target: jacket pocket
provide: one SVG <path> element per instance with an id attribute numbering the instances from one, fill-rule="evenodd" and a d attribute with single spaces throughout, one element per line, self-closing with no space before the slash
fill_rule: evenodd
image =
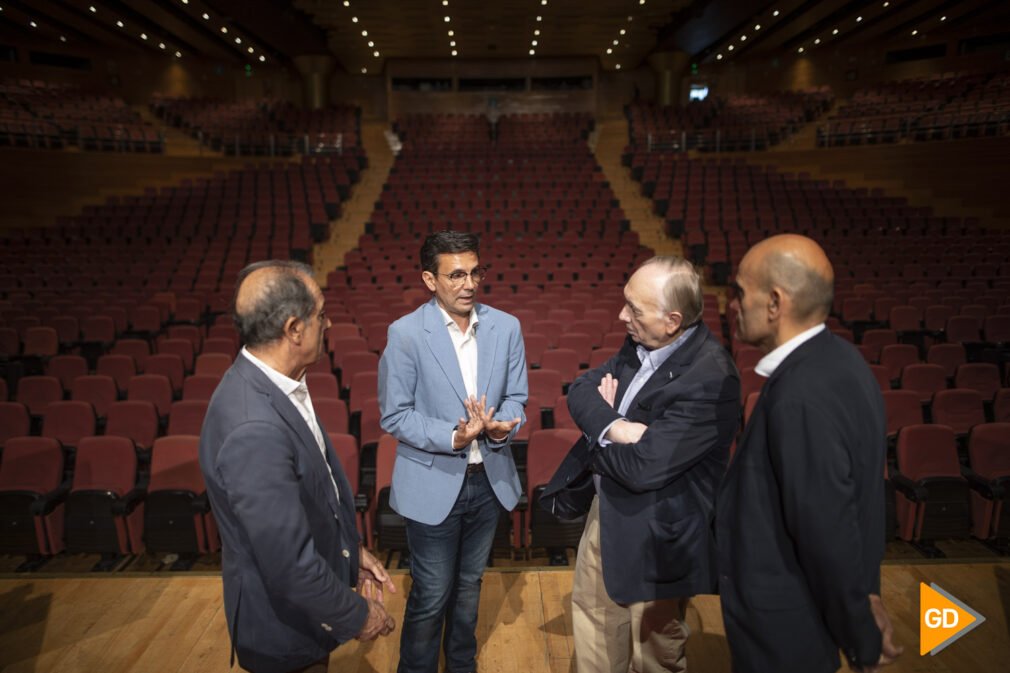
<path id="1" fill-rule="evenodd" d="M 434 459 L 434 454 L 424 451 L 399 443 L 397 447 L 397 455 L 430 468 L 433 463 Z"/>
<path id="2" fill-rule="evenodd" d="M 671 521 L 654 519 L 649 522 L 654 562 L 645 565 L 644 578 L 648 581 L 659 583 L 670 583 L 682 580 L 691 574 L 695 563 L 704 551 L 699 544 L 700 529 L 704 526 L 704 518 L 695 515 Z"/>

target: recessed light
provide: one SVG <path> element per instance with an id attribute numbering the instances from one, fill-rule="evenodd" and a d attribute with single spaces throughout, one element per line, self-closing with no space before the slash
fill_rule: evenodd
<path id="1" fill-rule="evenodd" d="M 942 16 L 940 19 L 941 23 L 942 22 L 946 21 L 947 17 L 946 16 Z"/>
<path id="2" fill-rule="evenodd" d="M 820 39 L 818 38 L 814 40 L 814 44 L 817 45 L 821 44 L 820 43 Z"/>
<path id="3" fill-rule="evenodd" d="M 205 20 L 209 20 L 210 19 L 210 15 L 206 12 L 202 14 L 202 18 Z"/>
<path id="4" fill-rule="evenodd" d="M 863 20 L 863 17 L 862 16 L 858 16 L 856 19 L 857 24 Z"/>
<path id="5" fill-rule="evenodd" d="M 747 37 L 746 35 L 742 35 L 740 38 L 741 43 L 742 42 L 746 41 Z"/>
<path id="6" fill-rule="evenodd" d="M 803 47 L 799 47 L 798 49 L 798 53 L 804 53 L 804 49 Z"/>
<path id="7" fill-rule="evenodd" d="M 537 29 L 533 31 L 535 36 L 539 36 L 540 35 L 540 31 L 541 30 Z"/>
<path id="8" fill-rule="evenodd" d="M 37 24 L 34 20 L 30 20 L 29 23 L 30 27 L 35 28 L 37 28 Z"/>
<path id="9" fill-rule="evenodd" d="M 885 1 L 883 4 L 883 7 L 886 8 L 888 7 L 890 3 Z"/>
<path id="10" fill-rule="evenodd" d="M 625 29 L 621 29 L 619 32 L 619 34 L 623 36 L 624 35 L 626 34 L 626 30 Z"/>
<path id="11" fill-rule="evenodd" d="M 447 16 L 444 17 L 444 21 L 448 23 L 449 22 L 451 22 L 451 17 L 447 15 Z"/>
<path id="12" fill-rule="evenodd" d="M 456 42 L 457 41 L 453 40 L 451 41 L 450 42 L 450 47 L 454 47 L 456 46 Z"/>
<path id="13" fill-rule="evenodd" d="M 374 41 L 369 40 L 368 43 L 367 43 L 370 48 L 374 47 Z"/>
<path id="14" fill-rule="evenodd" d="M 916 36 L 918 34 L 918 30 L 916 29 L 914 29 L 911 33 L 912 36 Z"/>
<path id="15" fill-rule="evenodd" d="M 723 59 L 723 55 L 720 53 L 721 54 L 717 54 L 717 60 L 721 60 Z"/>
<path id="16" fill-rule="evenodd" d="M 259 58 L 260 62 L 264 62 L 266 61 L 266 57 L 263 55 L 262 54 Z"/>
<path id="17" fill-rule="evenodd" d="M 146 33 L 142 33 L 141 32 L 140 37 L 143 40 L 147 40 L 148 38 L 148 37 Z"/>
<path id="18" fill-rule="evenodd" d="M 362 75 L 363 74 L 367 74 L 367 68 L 363 67 L 361 70 Z"/>
<path id="19" fill-rule="evenodd" d="M 219 31 L 223 34 L 227 34 L 228 32 L 228 30 L 226 26 L 222 26 Z"/>
<path id="20" fill-rule="evenodd" d="M 754 27 L 755 32 L 756 31 L 758 31 L 761 29 L 761 25 L 760 24 L 756 24 Z"/>
<path id="21" fill-rule="evenodd" d="M 66 37 L 61 35 L 59 39 L 60 39 L 61 42 L 65 43 L 67 42 L 67 38 Z"/>
<path id="22" fill-rule="evenodd" d="M 448 6 L 449 4 L 448 0 L 443 0 L 442 4 L 444 5 L 442 6 Z"/>
<path id="23" fill-rule="evenodd" d="M 354 23 L 358 23 L 358 19 L 355 15 L 353 18 L 352 16 L 352 22 Z"/>
<path id="24" fill-rule="evenodd" d="M 165 43 L 161 42 L 158 44 L 159 48 L 163 50 L 167 48 L 166 47 Z"/>
<path id="25" fill-rule="evenodd" d="M 832 31 L 832 35 L 837 35 L 839 32 L 839 28 L 838 30 L 837 28 Z"/>
<path id="26" fill-rule="evenodd" d="M 183 4 L 184 4 L 188 5 L 189 1 L 190 0 L 181 0 Z"/>
<path id="27" fill-rule="evenodd" d="M 535 55 L 535 49 L 530 49 L 529 51 L 529 55 Z"/>
<path id="28" fill-rule="evenodd" d="M 252 46 L 248 47 L 247 51 L 249 54 L 253 54 L 255 51 L 255 50 Z"/>
<path id="29" fill-rule="evenodd" d="M 92 13 L 96 13 L 97 11 L 96 7 L 94 5 L 90 5 L 92 6 L 89 6 L 89 9 Z"/>
<path id="30" fill-rule="evenodd" d="M 450 30 L 447 32 L 448 36 L 453 37 L 454 35 L 454 31 L 452 30 Z"/>
<path id="31" fill-rule="evenodd" d="M 458 52 L 458 51 L 454 49 L 451 53 L 452 56 L 457 56 Z"/>
<path id="32" fill-rule="evenodd" d="M 728 51 L 733 51 L 734 49 L 734 44 L 733 46 L 732 44 L 728 46 Z"/>
<path id="33" fill-rule="evenodd" d="M 615 40 L 617 39 L 613 40 L 613 45 L 616 46 L 619 44 L 619 40 Z"/>
<path id="34" fill-rule="evenodd" d="M 241 38 L 237 37 L 235 39 L 235 43 L 240 45 L 242 42 Z"/>
<path id="35" fill-rule="evenodd" d="M 349 0 L 344 0 L 343 4 L 345 8 L 350 6 L 350 4 Z"/>
<path id="36" fill-rule="evenodd" d="M 541 0 L 541 4 L 544 6 L 546 6 L 548 4 L 548 0 Z"/>
<path id="37" fill-rule="evenodd" d="M 176 50 L 175 55 L 177 58 L 181 58 L 182 56 L 181 52 Z"/>
<path id="38" fill-rule="evenodd" d="M 607 48 L 606 53 L 609 54 L 607 55 L 612 54 L 613 50 L 612 48 Z"/>
<path id="39" fill-rule="evenodd" d="M 628 22 L 632 22 L 633 20 L 633 16 L 629 15 L 627 18 Z"/>
<path id="40" fill-rule="evenodd" d="M 538 15 L 536 18 L 537 23 L 538 22 L 542 22 L 542 16 Z"/>
<path id="41" fill-rule="evenodd" d="M 538 41 L 536 40 L 532 40 L 531 43 L 534 47 L 538 46 Z"/>
<path id="42" fill-rule="evenodd" d="M 380 52 L 377 50 L 373 52 L 373 56 L 376 58 L 380 57 Z"/>
<path id="43" fill-rule="evenodd" d="M 368 31 L 366 30 L 362 30 L 361 34 L 363 35 L 361 36 L 367 37 L 368 35 Z"/>
<path id="44" fill-rule="evenodd" d="M 124 23 L 120 20 L 117 20 L 116 25 L 121 28 L 125 27 L 124 26 Z"/>
<path id="45" fill-rule="evenodd" d="M 619 70 L 621 69 L 621 65 L 620 64 L 616 64 L 616 69 Z M 644 0 L 642 0 L 642 3 L 640 4 L 644 4 Z"/>
<path id="46" fill-rule="evenodd" d="M 780 12 L 778 10 L 774 10 L 772 15 L 775 17 L 779 16 Z"/>

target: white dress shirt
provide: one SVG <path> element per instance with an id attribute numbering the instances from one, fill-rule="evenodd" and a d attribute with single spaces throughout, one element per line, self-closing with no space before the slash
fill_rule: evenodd
<path id="1" fill-rule="evenodd" d="M 804 343 L 814 337 L 825 329 L 826 325 L 822 323 L 811 328 L 797 335 L 767 354 L 759 361 L 755 367 L 755 373 L 767 378 L 771 376 L 780 364 L 795 350 Z"/>
<path id="2" fill-rule="evenodd" d="M 446 310 L 439 305 L 438 307 L 443 317 L 453 344 L 467 396 L 476 397 L 477 385 L 478 351 L 476 339 L 476 327 L 479 321 L 475 308 L 471 310 L 468 327 L 465 334 Z M 474 438 L 469 449 L 468 464 L 475 464 L 484 462 L 479 450 L 478 442 Z M 455 431 L 454 429 L 450 446 L 454 446 Z"/>
<path id="3" fill-rule="evenodd" d="M 310 395 L 304 377 L 299 381 L 292 379 L 269 366 L 243 347 L 241 353 L 258 368 L 289 398 L 304 420 L 312 433 L 316 441 L 330 477 L 338 503 L 340 500 L 340 494 L 327 461 L 325 442 L 313 408 Z"/>

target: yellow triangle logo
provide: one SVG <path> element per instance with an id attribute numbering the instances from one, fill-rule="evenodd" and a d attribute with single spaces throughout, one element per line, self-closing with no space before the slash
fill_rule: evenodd
<path id="1" fill-rule="evenodd" d="M 934 655 L 985 621 L 984 617 L 945 591 L 935 584 L 930 586 L 920 582 L 920 655 L 930 654 Z"/>

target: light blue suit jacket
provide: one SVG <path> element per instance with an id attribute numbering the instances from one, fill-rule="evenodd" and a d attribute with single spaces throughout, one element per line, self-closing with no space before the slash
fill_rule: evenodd
<path id="1" fill-rule="evenodd" d="M 379 363 L 378 389 L 382 428 L 398 439 L 390 499 L 391 507 L 405 517 L 429 525 L 439 524 L 446 518 L 460 493 L 467 465 L 468 450 L 452 451 L 452 433 L 461 417 L 467 417 L 464 402 L 467 396 L 456 353 L 441 311 L 433 299 L 389 326 L 387 345 Z M 524 343 L 517 318 L 483 304 L 476 304 L 478 323 L 476 335 L 478 350 L 477 396 L 486 395 L 486 405 L 495 407 L 495 418 L 503 420 L 518 418 L 525 422 L 524 409 L 528 395 Z M 519 425 L 502 444 L 493 442 L 481 435 L 478 441 L 489 481 L 502 507 L 513 510 L 522 491 L 509 444 Z"/>

